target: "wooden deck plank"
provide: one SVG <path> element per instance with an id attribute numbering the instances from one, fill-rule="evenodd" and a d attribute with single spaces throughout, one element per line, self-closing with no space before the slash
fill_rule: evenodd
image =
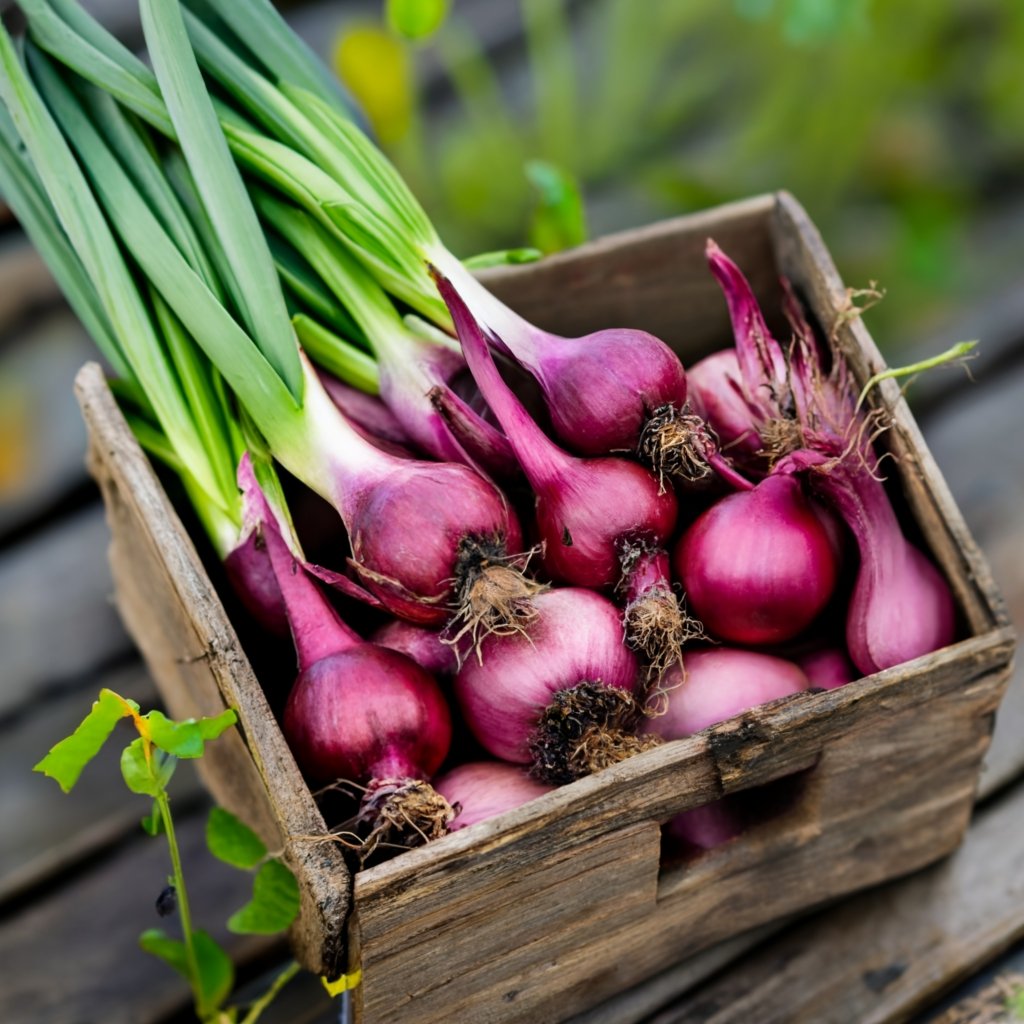
<path id="1" fill-rule="evenodd" d="M 131 645 L 110 599 L 112 586 L 106 553 L 110 538 L 101 506 L 97 503 L 54 525 L 15 548 L 5 552 L 0 560 L 0 651 L 4 652 L 0 672 L 0 720 L 19 711 L 43 694 L 81 679 L 131 652 Z"/>
<path id="2" fill-rule="evenodd" d="M 64 497 L 87 481 L 84 464 L 85 430 L 70 393 L 74 376 L 84 361 L 95 356 L 93 344 L 72 314 L 62 307 L 33 319 L 32 324 L 19 329 L 17 341 L 0 350 L 0 536 L 29 524 L 42 513 L 53 509 Z"/>
<path id="3" fill-rule="evenodd" d="M 169 866 L 165 842 L 142 836 L 95 868 L 0 924 L 0 952 L 4 981 L 0 989 L 0 1019 L 6 1024 L 82 1024 L 86 1021 L 102 1021 L 106 1024 L 150 1024 L 183 1007 L 183 981 L 170 968 L 139 950 L 136 939 L 143 929 L 161 925 L 152 904 L 164 885 Z M 195 920 L 225 944 L 237 962 L 268 954 L 281 940 L 228 935 L 222 923 L 250 897 L 251 878 L 214 860 L 204 848 L 205 814 L 193 814 L 176 824 Z M 145 800 L 136 800 L 140 816 L 146 812 Z M 120 788 L 120 779 L 110 783 Z"/>

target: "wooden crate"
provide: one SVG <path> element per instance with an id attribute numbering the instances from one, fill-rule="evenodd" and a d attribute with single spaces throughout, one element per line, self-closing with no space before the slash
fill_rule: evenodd
<path id="1" fill-rule="evenodd" d="M 797 695 L 749 712 L 688 739 L 664 745 L 516 810 L 351 875 L 294 763 L 230 622 L 171 504 L 117 409 L 97 366 L 88 366 L 76 386 L 90 434 L 90 466 L 104 493 L 113 540 L 110 551 L 119 607 L 173 714 L 215 713 L 226 704 L 237 708 L 242 729 L 214 746 L 203 768 L 214 795 L 283 847 L 301 883 L 302 913 L 292 937 L 299 957 L 312 970 L 331 976 L 362 971 L 355 997 L 357 1019 L 364 1022 L 559 1021 L 708 945 L 770 920 L 919 868 L 952 851 L 965 832 L 996 709 L 1008 678 L 1015 637 L 992 579 L 892 380 L 879 389 L 896 414 L 887 438 L 911 515 L 956 592 L 965 638 L 949 648 L 829 692 Z M 741 266 L 769 309 L 778 307 L 777 274 L 791 278 L 826 331 L 838 322 L 847 296 L 818 234 L 794 199 L 778 193 L 604 239 L 535 265 L 489 274 L 488 284 L 531 320 L 571 335 L 614 323 L 646 328 L 677 347 L 688 363 L 730 339 L 724 301 L 704 262 L 704 240 L 712 235 Z M 803 770 L 807 773 L 798 799 L 781 815 L 685 865 L 662 868 L 659 824 L 684 809 Z M 864 326 L 855 318 L 840 325 L 836 337 L 860 382 L 884 365 Z"/>

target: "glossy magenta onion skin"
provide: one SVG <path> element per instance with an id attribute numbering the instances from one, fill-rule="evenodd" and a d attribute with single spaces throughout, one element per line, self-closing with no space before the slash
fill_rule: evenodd
<path id="1" fill-rule="evenodd" d="M 663 544 L 671 535 L 677 518 L 678 508 L 674 492 L 668 488 L 662 492 L 654 476 L 640 464 L 620 459 L 577 459 L 557 481 L 535 481 L 537 526 L 543 542 L 543 565 L 555 580 L 579 587 L 604 588 L 614 586 L 621 577 L 621 544 L 626 540 L 639 537 L 653 545 Z"/>
<path id="2" fill-rule="evenodd" d="M 666 405 L 682 410 L 687 398 L 687 378 L 678 356 L 661 340 L 641 330 L 610 328 L 579 338 L 549 337 L 549 343 L 539 346 L 539 356 L 530 363 L 543 389 L 554 432 L 569 448 L 581 455 L 599 456 L 619 451 L 634 451 L 651 411 Z"/>
<path id="3" fill-rule="evenodd" d="M 767 702 L 807 690 L 811 684 L 802 669 L 792 662 L 772 655 L 726 647 L 716 647 L 686 653 L 685 669 L 675 666 L 662 678 L 668 697 L 666 714 L 645 720 L 644 729 L 667 740 L 684 738 Z"/>
<path id="4" fill-rule="evenodd" d="M 288 699 L 283 718 L 283 730 L 297 761 L 307 777 L 322 783 L 341 779 L 363 784 L 375 779 L 428 779 L 437 771 L 448 752 L 451 739 L 451 721 L 448 707 L 437 683 L 422 668 L 400 653 L 370 644 L 360 644 L 320 659 L 301 672 Z"/>
<path id="5" fill-rule="evenodd" d="M 352 552 L 352 564 L 362 584 L 393 613 L 412 622 L 441 626 L 451 617 L 452 582 L 457 576 L 457 562 L 462 542 L 468 537 L 485 541 L 510 554 L 522 550 L 522 534 L 514 512 L 497 489 L 473 469 L 452 463 L 403 462 L 395 459 L 391 474 L 383 485 L 368 489 L 348 518 Z M 416 527 L 426 522 L 430 529 Z"/>
<path id="6" fill-rule="evenodd" d="M 690 367 L 688 374 L 688 385 L 691 405 L 716 433 L 721 447 L 732 457 L 747 460 L 755 458 L 764 446 L 758 430 L 763 423 L 760 410 L 752 407 L 746 399 L 736 349 L 727 349 L 711 354 Z"/>
<path id="7" fill-rule="evenodd" d="M 829 602 L 838 578 L 838 561 L 830 536 L 804 495 L 797 480 L 772 475 L 752 490 L 729 495 L 702 514 L 683 535 L 673 554 L 673 566 L 687 596 L 689 607 L 714 637 L 745 645 L 768 645 L 791 639 L 808 627 Z"/>
<path id="8" fill-rule="evenodd" d="M 278 636 L 286 637 L 289 632 L 288 618 L 283 596 L 275 575 L 270 558 L 256 531 L 252 531 L 225 557 L 224 566 L 229 582 L 245 608 L 258 624 Z"/>
<path id="9" fill-rule="evenodd" d="M 454 807 L 459 806 L 457 815 L 449 824 L 448 831 L 456 831 L 514 809 L 555 789 L 531 778 L 522 767 L 501 762 L 471 762 L 459 766 L 434 780 L 434 788 Z"/>
<path id="10" fill-rule="evenodd" d="M 458 667 L 458 657 L 454 645 L 444 642 L 438 631 L 397 619 L 377 629 L 370 638 L 371 642 L 406 655 L 434 677 L 454 675 Z"/>
<path id="11" fill-rule="evenodd" d="M 527 635 L 491 635 L 483 641 L 479 658 L 467 658 L 455 679 L 456 696 L 469 726 L 486 751 L 506 761 L 524 765 L 531 761 L 529 742 L 542 714 L 557 692 L 588 682 L 632 692 L 639 671 L 635 655 L 625 646 L 621 613 L 609 600 L 587 589 L 563 588 L 542 592 L 531 600 L 537 614 Z"/>
<path id="12" fill-rule="evenodd" d="M 857 670 L 844 650 L 837 647 L 824 647 L 798 656 L 795 660 L 807 675 L 813 688 L 827 690 L 837 688 L 859 678 L 860 674 Z"/>

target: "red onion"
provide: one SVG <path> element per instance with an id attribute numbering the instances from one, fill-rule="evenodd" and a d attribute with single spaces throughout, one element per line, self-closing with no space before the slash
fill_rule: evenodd
<path id="1" fill-rule="evenodd" d="M 796 656 L 795 660 L 809 678 L 813 688 L 827 690 L 837 688 L 858 678 L 859 674 L 844 650 L 837 647 L 826 647 Z"/>
<path id="2" fill-rule="evenodd" d="M 954 642 L 956 629 L 954 600 L 946 580 L 924 554 L 906 540 L 882 483 L 859 461 L 826 456 L 823 452 L 797 451 L 778 467 L 780 472 L 804 471 L 811 487 L 836 510 L 853 533 L 861 559 L 847 614 L 846 641 L 851 660 L 861 673 L 870 674 L 908 661 Z"/>
<path id="3" fill-rule="evenodd" d="M 775 643 L 792 638 L 806 628 L 825 607 L 835 587 L 838 575 L 838 560 L 827 532 L 796 480 L 773 475 L 760 482 L 754 490 L 729 495 L 704 512 L 685 533 L 673 553 L 673 565 L 693 611 L 712 635 L 737 643 L 755 645 Z"/>
<path id="4" fill-rule="evenodd" d="M 731 348 L 711 354 L 690 367 L 688 375 L 691 402 L 696 413 L 705 419 L 717 435 L 723 451 L 733 457 L 742 459 L 745 464 L 756 458 L 763 447 L 759 432 L 762 421 L 760 410 L 749 402 L 745 395 L 736 350 Z"/>
<path id="5" fill-rule="evenodd" d="M 405 654 L 433 676 L 454 675 L 458 668 L 458 657 L 455 647 L 442 639 L 441 633 L 397 619 L 376 630 L 370 638 L 372 642 L 395 651 Z"/>
<path id="6" fill-rule="evenodd" d="M 519 766 L 498 762 L 476 762 L 462 765 L 438 777 L 434 782 L 434 787 L 457 812 L 448 826 L 448 831 L 453 832 L 512 810 L 550 791 L 554 788 L 534 780 Z"/>
<path id="7" fill-rule="evenodd" d="M 809 689 L 810 683 L 804 672 L 792 662 L 767 654 L 725 647 L 716 647 L 687 653 L 685 669 L 673 666 L 662 680 L 662 686 L 668 696 L 667 709 L 663 715 L 647 719 L 643 724 L 643 730 L 668 740 L 685 738 L 761 704 Z"/>
<path id="8" fill-rule="evenodd" d="M 528 635 L 490 635 L 481 645 L 482 660 L 468 658 L 456 676 L 456 693 L 466 721 L 482 745 L 495 756 L 517 764 L 530 764 L 535 777 L 554 785 L 565 783 L 615 762 L 651 745 L 632 734 L 640 711 L 632 692 L 637 674 L 637 660 L 624 643 L 620 612 L 608 600 L 591 591 L 564 587 L 536 595 L 531 602 L 536 613 Z"/>
<path id="9" fill-rule="evenodd" d="M 496 347 L 507 353 L 534 376 L 541 387 L 556 435 L 576 452 L 585 455 L 604 455 L 614 451 L 635 450 L 649 416 L 665 406 L 681 411 L 686 399 L 686 377 L 679 359 L 667 345 L 647 332 L 624 328 L 605 329 L 579 338 L 562 337 L 537 328 L 510 310 L 444 252 L 438 252 L 437 265 L 447 278 L 454 280 L 474 319 L 486 327 Z"/>
<path id="10" fill-rule="evenodd" d="M 682 739 L 766 702 L 806 690 L 811 684 L 801 669 L 792 663 L 777 657 L 738 649 L 719 647 L 687 653 L 685 670 L 676 665 L 662 678 L 661 687 L 667 699 L 664 713 L 643 722 L 644 731 L 667 740 Z M 666 832 L 675 840 L 691 847 L 710 850 L 742 832 L 743 822 L 728 796 L 677 815 L 665 825 Z"/>
<path id="11" fill-rule="evenodd" d="M 442 834 L 453 811 L 425 781 L 439 769 L 451 742 L 451 718 L 443 696 L 434 679 L 405 655 L 365 642 L 344 624 L 285 544 L 268 505 L 261 531 L 284 601 L 297 655 L 299 673 L 286 705 L 281 726 L 298 763 L 307 776 L 322 783 L 343 780 L 367 787 L 358 819 L 373 826 L 363 852 L 368 855 L 386 834 L 413 843 Z"/>
<path id="12" fill-rule="evenodd" d="M 337 508 L 345 524 L 351 544 L 350 564 L 360 585 L 394 614 L 415 622 L 440 626 L 454 617 L 487 627 L 515 616 L 518 598 L 527 598 L 537 587 L 509 564 L 522 547 L 522 536 L 517 519 L 503 494 L 478 472 L 462 464 L 428 462 L 392 456 L 364 440 L 333 405 L 310 371 L 307 380 L 305 416 L 318 423 L 324 421 L 330 428 L 333 446 L 318 445 L 317 456 L 325 463 L 305 476 L 321 484 L 321 493 Z M 502 607 L 496 610 L 490 600 L 495 591 L 502 597 Z"/>
<path id="13" fill-rule="evenodd" d="M 480 327 L 448 280 L 437 276 L 438 287 L 449 308 L 471 372 L 509 440 L 536 496 L 537 525 L 542 542 L 544 567 L 557 580 L 580 586 L 600 588 L 614 585 L 621 578 L 620 545 L 626 540 L 662 545 L 673 530 L 677 509 L 673 492 L 660 490 L 658 481 L 639 464 L 618 458 L 582 459 L 570 455 L 549 440 L 499 375 Z"/>
<path id="14" fill-rule="evenodd" d="M 730 800 L 726 797 L 681 813 L 665 824 L 665 832 L 684 849 L 708 850 L 724 844 L 739 835 L 743 830 L 743 818 L 734 809 Z"/>
<path id="15" fill-rule="evenodd" d="M 259 533 L 254 531 L 246 534 L 223 561 L 230 584 L 248 613 L 264 628 L 278 636 L 286 636 L 288 632 L 288 621 L 282 595 Z"/>

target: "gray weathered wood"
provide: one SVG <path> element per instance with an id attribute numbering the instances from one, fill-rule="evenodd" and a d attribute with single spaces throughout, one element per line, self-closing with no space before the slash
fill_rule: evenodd
<path id="1" fill-rule="evenodd" d="M 95 357 L 93 344 L 75 318 L 66 309 L 58 308 L 18 328 L 16 341 L 0 349 L 0 535 L 29 523 L 40 513 L 53 507 L 62 497 L 87 480 L 83 459 L 87 439 L 79 412 L 68 396 L 75 376 L 83 361 Z"/>
<path id="2" fill-rule="evenodd" d="M 130 643 L 111 600 L 113 588 L 105 556 L 109 534 L 100 505 L 93 505 L 54 525 L 0 556 L 0 703 L 0 718 L 27 703 L 41 692 L 88 676 L 100 667 L 130 651 Z"/>
<path id="3" fill-rule="evenodd" d="M 200 769 L 218 802 L 246 820 L 274 848 L 286 837 L 322 836 L 326 828 L 197 554 L 147 460 L 128 429 L 97 364 L 89 364 L 80 374 L 75 388 L 90 432 L 90 466 L 102 489 L 113 539 L 109 552 L 121 614 L 143 654 L 173 717 L 217 714 L 226 705 L 238 710 L 240 730 L 232 730 L 201 760 Z M 337 967 L 340 938 L 349 902 L 349 874 L 338 848 L 331 843 L 302 841 L 288 842 L 285 852 L 299 882 L 303 913 L 292 931 L 292 940 L 306 965 L 333 974 Z"/>
<path id="4" fill-rule="evenodd" d="M 850 1021 L 874 1024 L 905 1020 L 914 1010 L 1024 935 L 1024 894 L 1019 883 L 1024 874 L 1024 789 L 1017 788 L 981 814 L 954 857 L 904 882 L 867 893 L 800 926 L 766 946 L 742 965 L 654 1018 L 650 1024 L 744 1024 L 755 1019 L 760 1024 L 846 1024 Z"/>
<path id="5" fill-rule="evenodd" d="M 7 1024 L 82 1024 L 87 1021 L 102 1021 L 106 1024 L 149 1024 L 182 1007 L 182 981 L 172 969 L 138 949 L 137 937 L 145 928 L 165 926 L 169 933 L 178 930 L 175 922 L 161 922 L 152 905 L 165 884 L 170 865 L 165 842 L 142 836 L 137 838 L 82 878 L 75 879 L 73 890 L 59 889 L 15 917 L 0 922 L 0 961 L 3 965 L 3 984 L 0 988 L 0 1018 Z M 280 940 L 229 935 L 223 926 L 228 916 L 251 898 L 251 876 L 215 861 L 205 849 L 205 814 L 196 814 L 178 823 L 177 831 L 197 925 L 206 928 L 240 961 L 271 951 Z M 140 817 L 148 811 L 144 800 L 136 797 Z M 110 784 L 121 788 L 119 779 Z"/>

